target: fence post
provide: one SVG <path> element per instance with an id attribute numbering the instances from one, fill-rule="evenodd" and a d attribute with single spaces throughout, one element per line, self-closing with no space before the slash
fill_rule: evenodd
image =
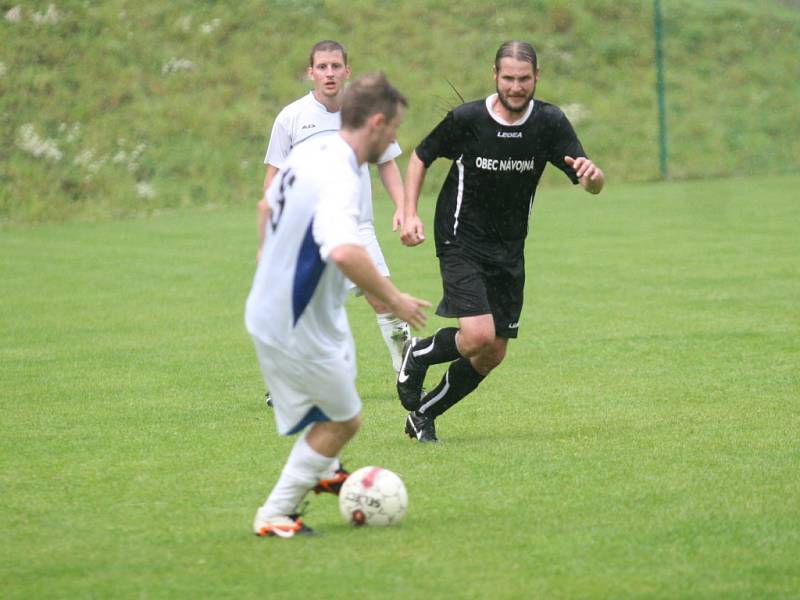
<path id="1" fill-rule="evenodd" d="M 660 0 L 654 0 L 654 25 L 657 93 L 658 101 L 660 177 L 667 180 L 668 176 L 667 128 L 663 58 L 663 23 L 661 11 L 661 4 Z"/>

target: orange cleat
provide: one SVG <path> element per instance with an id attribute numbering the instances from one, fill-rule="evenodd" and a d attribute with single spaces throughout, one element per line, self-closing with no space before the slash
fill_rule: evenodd
<path id="1" fill-rule="evenodd" d="M 333 477 L 326 479 L 322 479 L 312 490 L 315 494 L 328 493 L 338 496 L 342 486 L 349 476 L 351 474 L 340 465 Z"/>

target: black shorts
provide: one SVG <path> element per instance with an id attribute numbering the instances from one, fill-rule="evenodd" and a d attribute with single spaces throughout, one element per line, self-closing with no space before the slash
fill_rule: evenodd
<path id="1" fill-rule="evenodd" d="M 473 259 L 456 252 L 448 252 L 439 255 L 440 269 L 443 285 L 443 297 L 435 313 L 442 317 L 455 318 L 491 314 L 494 320 L 496 336 L 506 338 L 517 338 L 519 322 L 523 301 L 523 296 L 525 277 L 524 258 L 513 264 L 499 265 Z"/>

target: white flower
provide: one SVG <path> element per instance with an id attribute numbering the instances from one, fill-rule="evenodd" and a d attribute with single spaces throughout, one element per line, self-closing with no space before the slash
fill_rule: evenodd
<path id="1" fill-rule="evenodd" d="M 80 123 L 75 123 L 70 127 L 68 123 L 62 122 L 59 126 L 58 130 L 59 134 L 66 134 L 66 140 L 68 143 L 72 143 L 76 141 L 80 135 Z"/>
<path id="2" fill-rule="evenodd" d="M 91 165 L 94 158 L 94 148 L 82 150 L 73 160 L 73 164 L 86 168 L 87 168 Z"/>
<path id="3" fill-rule="evenodd" d="M 162 73 L 164 75 L 184 70 L 192 70 L 196 67 L 193 62 L 187 59 L 175 58 L 173 57 L 162 66 Z"/>
<path id="4" fill-rule="evenodd" d="M 566 63 L 570 63 L 574 61 L 574 56 L 571 52 L 567 51 L 555 50 L 555 55 L 556 53 L 557 58 Z"/>
<path id="5" fill-rule="evenodd" d="M 584 105 L 577 103 L 572 103 L 562 107 L 563 111 L 572 124 L 576 125 L 584 121 L 590 117 L 591 113 Z"/>
<path id="6" fill-rule="evenodd" d="M 54 140 L 40 137 L 32 124 L 25 124 L 20 127 L 17 143 L 20 148 L 37 158 L 44 158 L 57 162 L 61 160 L 63 154 Z"/>
<path id="7" fill-rule="evenodd" d="M 150 184 L 146 182 L 138 182 L 136 185 L 136 192 L 138 197 L 144 199 L 150 199 L 155 197 L 156 193 L 154 187 Z"/>
<path id="8" fill-rule="evenodd" d="M 211 21 L 203 24 L 200 28 L 201 33 L 208 35 L 214 31 L 221 24 L 221 20 L 218 18 L 216 18 Z"/>
<path id="9" fill-rule="evenodd" d="M 40 12 L 36 12 L 31 15 L 31 20 L 36 23 L 41 24 L 43 23 L 48 24 L 57 24 L 61 19 L 61 15 L 53 4 L 50 4 L 46 12 L 44 13 Z"/>
<path id="10" fill-rule="evenodd" d="M 69 130 L 66 138 L 68 143 L 72 143 L 76 141 L 80 137 L 81 131 L 80 127 L 80 123 L 75 123 Z"/>
<path id="11" fill-rule="evenodd" d="M 91 176 L 95 174 L 108 162 L 109 158 L 107 155 L 100 157 L 95 160 L 95 148 L 90 148 L 82 151 L 73 159 L 73 164 L 83 168 L 89 173 L 89 179 L 86 181 L 91 181 Z"/>
<path id="12" fill-rule="evenodd" d="M 139 144 L 132 150 L 128 156 L 128 163 L 127 167 L 128 171 L 132 173 L 136 171 L 139 165 L 138 164 L 139 159 L 146 148 L 146 144 Z"/>
<path id="13" fill-rule="evenodd" d="M 87 168 L 88 171 L 93 174 L 98 172 L 104 165 L 107 162 L 108 158 L 107 156 L 104 156 L 93 162 L 88 165 Z"/>
<path id="14" fill-rule="evenodd" d="M 21 22 L 22 18 L 22 7 L 18 5 L 12 8 L 6 12 L 5 17 L 6 20 L 13 23 L 17 23 Z"/>

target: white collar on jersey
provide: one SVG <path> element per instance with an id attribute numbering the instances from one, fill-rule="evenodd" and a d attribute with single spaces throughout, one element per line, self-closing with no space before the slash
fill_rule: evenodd
<path id="1" fill-rule="evenodd" d="M 330 112 L 328 109 L 325 105 L 318 101 L 314 95 L 313 90 L 309 92 L 309 94 L 311 100 L 316 106 L 319 110 L 325 113 L 335 114 L 341 111 Z"/>
<path id="2" fill-rule="evenodd" d="M 529 103 L 528 108 L 524 115 L 518 120 L 512 123 L 509 123 L 494 112 L 493 107 L 498 95 L 499 94 L 495 93 L 486 98 L 485 103 L 490 116 L 498 123 L 505 126 L 518 126 L 524 124 L 527 120 L 532 112 L 534 105 L 534 101 L 532 98 Z"/>

